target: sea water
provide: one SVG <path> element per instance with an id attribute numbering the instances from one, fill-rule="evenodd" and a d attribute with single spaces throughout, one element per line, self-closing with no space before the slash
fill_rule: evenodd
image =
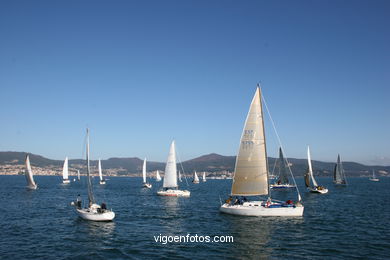
<path id="1" fill-rule="evenodd" d="M 196 184 L 181 182 L 180 186 L 191 191 L 191 198 L 158 197 L 155 192 L 162 186 L 162 182 L 151 181 L 153 189 L 142 189 L 142 178 L 111 177 L 105 185 L 99 185 L 97 177 L 93 180 L 95 197 L 98 203 L 104 202 L 115 211 L 116 217 L 113 222 L 102 223 L 85 221 L 79 218 L 70 204 L 80 194 L 86 204 L 87 192 L 85 177 L 79 182 L 63 185 L 60 176 L 34 176 L 39 188 L 35 190 L 27 190 L 25 176 L 0 176 L 0 222 L 1 226 L 0 245 L 0 259 L 207 259 L 350 259 L 354 258 L 369 259 L 386 259 L 390 258 L 390 178 L 381 178 L 380 182 L 372 182 L 365 178 L 350 178 L 348 187 L 336 187 L 329 178 L 318 178 L 318 182 L 330 189 L 328 194 L 315 194 L 306 192 L 302 177 L 297 180 L 305 208 L 303 217 L 243 217 L 227 215 L 219 213 L 220 201 L 227 199 L 231 186 L 231 180 L 210 180 Z M 233 241 L 224 243 L 210 242 L 156 242 L 156 238 L 167 236 L 226 236 L 233 237 Z M 294 189 L 273 191 L 272 195 L 275 199 L 296 200 Z"/>

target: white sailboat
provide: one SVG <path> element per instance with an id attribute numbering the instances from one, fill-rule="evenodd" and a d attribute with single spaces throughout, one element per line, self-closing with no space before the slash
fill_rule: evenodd
<path id="1" fill-rule="evenodd" d="M 102 185 L 106 184 L 106 181 L 103 177 L 102 172 L 101 159 L 99 159 L 98 162 L 99 180 L 100 179 L 99 183 Z"/>
<path id="2" fill-rule="evenodd" d="M 163 196 L 187 197 L 191 196 L 190 195 L 190 191 L 186 190 L 180 190 L 178 189 L 177 180 L 177 172 L 176 157 L 175 146 L 175 142 L 174 140 L 171 144 L 169 153 L 166 165 L 164 178 L 163 185 L 163 189 L 157 192 L 158 195 Z"/>
<path id="3" fill-rule="evenodd" d="M 199 184 L 199 178 L 195 170 L 194 175 L 193 183 L 195 184 Z"/>
<path id="4" fill-rule="evenodd" d="M 28 154 L 25 161 L 26 169 L 25 174 L 27 182 L 28 188 L 31 189 L 37 189 L 38 185 L 35 182 L 33 178 L 33 175 L 30 163 L 29 156 Z"/>
<path id="5" fill-rule="evenodd" d="M 335 166 L 334 173 L 334 183 L 337 185 L 347 185 L 347 183 L 345 173 L 343 168 L 342 163 L 340 159 L 340 155 L 338 155 L 337 162 Z"/>
<path id="6" fill-rule="evenodd" d="M 294 203 L 290 200 L 284 202 L 271 199 L 269 184 L 267 156 L 262 107 L 261 93 L 258 85 L 250 107 L 241 138 L 240 146 L 235 165 L 235 171 L 232 184 L 231 195 L 219 209 L 223 213 L 245 216 L 302 216 L 304 209 L 298 189 L 298 202 Z M 260 195 L 268 195 L 268 200 L 250 201 L 246 198 L 252 196 L 258 196 Z M 233 196 L 237 197 L 234 200 Z"/>
<path id="7" fill-rule="evenodd" d="M 70 182 L 68 175 L 69 175 L 68 172 L 68 157 L 66 157 L 63 165 L 63 184 L 69 184 Z"/>
<path id="8" fill-rule="evenodd" d="M 328 193 L 328 189 L 327 189 L 324 187 L 317 184 L 317 182 L 314 177 L 312 168 L 310 152 L 309 145 L 307 150 L 308 164 L 308 170 L 304 177 L 305 179 L 305 184 L 309 192 L 316 193 L 324 194 Z M 311 185 L 310 181 L 311 179 L 311 181 L 313 185 Z"/>
<path id="9" fill-rule="evenodd" d="M 179 182 L 182 182 L 181 175 L 181 173 L 179 169 L 178 176 Z"/>
<path id="10" fill-rule="evenodd" d="M 373 169 L 372 173 L 372 177 L 368 179 L 371 181 L 373 181 L 378 182 L 379 180 L 380 179 L 376 177 L 375 172 Z"/>
<path id="11" fill-rule="evenodd" d="M 148 189 L 152 188 L 152 184 L 148 183 L 147 184 L 146 175 L 146 159 L 145 157 L 143 164 L 142 174 L 143 176 L 143 188 L 150 188 Z"/>
<path id="12" fill-rule="evenodd" d="M 206 182 L 206 175 L 204 171 L 203 174 L 202 181 L 205 182 Z"/>
<path id="13" fill-rule="evenodd" d="M 78 169 L 77 172 L 78 181 L 80 181 L 80 171 Z"/>
<path id="14" fill-rule="evenodd" d="M 76 210 L 79 216 L 85 220 L 96 221 L 110 221 L 114 219 L 115 213 L 111 210 L 107 210 L 105 202 L 100 205 L 96 204 L 94 199 L 93 190 L 90 172 L 89 148 L 89 131 L 87 128 L 87 140 L 86 151 L 87 173 L 88 196 L 88 207 L 82 209 L 81 200 L 77 200 L 76 203 L 71 203 L 76 206 Z"/>
<path id="15" fill-rule="evenodd" d="M 284 158 L 282 149 L 280 146 L 279 151 L 279 157 L 278 161 L 279 167 L 278 166 L 279 172 L 278 177 L 275 183 L 270 185 L 272 189 L 278 189 L 293 188 L 296 186 L 289 182 L 288 173 L 286 167 L 286 162 Z M 273 178 L 269 176 L 269 180 Z"/>
<path id="16" fill-rule="evenodd" d="M 156 180 L 157 182 L 161 181 L 161 177 L 158 170 L 157 169 L 156 176 Z"/>

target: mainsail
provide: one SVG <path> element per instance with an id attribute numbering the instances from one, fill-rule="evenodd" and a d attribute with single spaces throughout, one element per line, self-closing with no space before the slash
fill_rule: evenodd
<path id="1" fill-rule="evenodd" d="M 36 183 L 34 182 L 33 175 L 30 163 L 29 156 L 28 154 L 26 157 L 26 162 L 25 160 L 26 166 L 26 172 L 25 174 L 28 186 L 29 187 L 33 188 L 36 187 Z"/>
<path id="2" fill-rule="evenodd" d="M 310 150 L 308 145 L 307 153 L 308 163 L 308 172 L 310 176 L 312 182 L 314 186 L 315 187 L 319 186 L 318 185 L 313 175 L 313 173 L 311 161 Z"/>
<path id="3" fill-rule="evenodd" d="M 280 146 L 279 151 L 279 161 L 278 159 L 279 176 L 277 182 L 279 184 L 289 184 L 288 173 L 286 167 L 286 162 L 284 158 L 282 149 Z"/>
<path id="4" fill-rule="evenodd" d="M 63 180 L 68 180 L 68 157 L 66 157 L 63 165 Z"/>
<path id="5" fill-rule="evenodd" d="M 158 170 L 157 169 L 156 176 L 156 181 L 161 181 L 161 177 Z"/>
<path id="6" fill-rule="evenodd" d="M 146 159 L 145 157 L 143 164 L 142 172 L 143 178 L 143 183 L 146 183 Z"/>
<path id="7" fill-rule="evenodd" d="M 95 202 L 94 198 L 93 193 L 92 183 L 90 173 L 90 166 L 89 149 L 89 130 L 87 127 L 87 136 L 86 149 L 86 153 L 87 171 L 87 177 L 88 191 L 89 207 L 91 207 Z"/>
<path id="8" fill-rule="evenodd" d="M 338 155 L 337 162 L 335 166 L 334 173 L 334 183 L 337 184 L 347 184 L 346 181 L 346 179 L 343 167 L 340 159 L 340 155 Z"/>
<path id="9" fill-rule="evenodd" d="M 266 150 L 264 127 L 261 96 L 260 88 L 258 87 L 251 103 L 242 134 L 240 144 L 239 151 L 236 159 L 235 170 L 232 187 L 231 195 L 242 196 L 266 195 L 269 193 L 268 188 L 268 170 Z"/>
<path id="10" fill-rule="evenodd" d="M 178 186 L 177 183 L 177 171 L 176 160 L 175 145 L 175 141 L 172 141 L 166 165 L 164 178 L 163 185 L 164 188 L 175 188 Z"/>
<path id="11" fill-rule="evenodd" d="M 81 171 L 77 170 L 77 175 L 79 182 L 80 180 L 80 172 Z"/>
<path id="12" fill-rule="evenodd" d="M 195 170 L 194 175 L 194 182 L 199 182 L 199 178 Z"/>

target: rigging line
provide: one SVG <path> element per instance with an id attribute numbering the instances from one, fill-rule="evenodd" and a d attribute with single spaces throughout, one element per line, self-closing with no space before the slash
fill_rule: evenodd
<path id="1" fill-rule="evenodd" d="M 185 179 L 187 186 L 189 186 L 186 176 L 184 170 L 182 163 L 182 162 L 179 156 L 178 150 L 176 147 L 176 154 L 179 160 L 180 165 L 183 172 L 183 175 Z"/>
<path id="2" fill-rule="evenodd" d="M 281 147 L 284 152 L 285 156 L 285 159 L 287 163 L 289 171 L 291 175 L 295 186 L 298 194 L 298 200 L 301 201 L 301 197 L 300 192 L 297 185 L 294 177 L 290 167 L 290 163 L 288 162 L 287 155 L 283 147 L 274 122 L 267 105 L 266 101 L 264 97 L 264 95 L 262 95 L 262 99 L 263 101 L 272 124 L 274 130 L 280 147 Z"/>

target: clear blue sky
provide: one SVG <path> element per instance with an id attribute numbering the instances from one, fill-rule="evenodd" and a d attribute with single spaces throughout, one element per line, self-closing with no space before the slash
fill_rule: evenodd
<path id="1" fill-rule="evenodd" d="M 339 152 L 344 160 L 372 164 L 390 165 L 390 1 L 384 1 L 130 1 L 15 1 L 1 0 L 0 8 L 0 151 L 27 151 L 55 159 L 81 158 L 86 126 L 91 128 L 91 149 L 93 158 L 126 157 L 146 157 L 154 161 L 165 161 L 171 140 L 176 138 L 179 155 L 183 160 L 214 152 L 224 155 L 236 155 L 243 125 L 257 82 L 261 82 L 264 94 L 288 157 L 306 158 L 306 145 L 311 145 L 312 159 L 334 162 Z M 271 126 L 266 120 L 269 156 L 277 156 L 277 146 Z"/>

